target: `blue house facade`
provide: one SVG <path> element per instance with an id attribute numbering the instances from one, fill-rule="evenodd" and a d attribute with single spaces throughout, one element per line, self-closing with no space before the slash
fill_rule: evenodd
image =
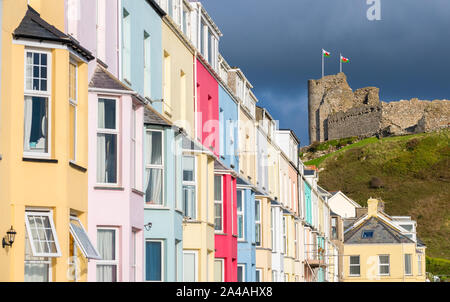
<path id="1" fill-rule="evenodd" d="M 144 281 L 153 281 L 176 282 L 183 280 L 182 270 L 183 266 L 183 235 L 182 224 L 183 218 L 181 200 L 182 189 L 181 182 L 181 156 L 182 140 L 178 130 L 167 123 L 156 111 L 146 108 L 144 119 L 145 124 L 144 145 L 145 176 L 144 183 L 145 192 L 144 219 L 145 228 L 144 232 L 145 244 L 145 272 Z"/>
<path id="2" fill-rule="evenodd" d="M 237 123 L 238 119 L 238 105 L 223 87 L 219 84 L 219 120 L 220 154 L 221 160 L 225 165 L 238 173 L 239 172 L 238 139 L 238 127 Z"/>
<path id="3" fill-rule="evenodd" d="M 255 224 L 256 220 L 261 221 L 261 206 L 260 201 L 256 202 L 255 199 L 255 194 L 250 185 L 238 177 L 237 184 L 237 218 L 238 240 L 238 281 L 249 282 L 256 282 L 256 245 L 261 246 L 261 225 Z"/>
<path id="4" fill-rule="evenodd" d="M 158 112 L 162 112 L 162 82 L 162 18 L 166 13 L 152 0 L 122 0 L 121 25 L 121 49 L 120 79 L 145 98 L 153 100 L 151 104 Z"/>

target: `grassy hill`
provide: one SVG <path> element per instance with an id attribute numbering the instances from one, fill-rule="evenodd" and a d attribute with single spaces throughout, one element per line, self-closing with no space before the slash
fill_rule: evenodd
<path id="1" fill-rule="evenodd" d="M 366 139 L 345 147 L 335 152 L 305 163 L 307 165 L 317 165 L 321 170 L 319 178 L 319 184 L 329 191 L 340 190 L 363 206 L 367 206 L 367 200 L 371 197 L 377 197 L 385 200 L 386 212 L 390 215 L 401 215 L 410 216 L 418 222 L 418 235 L 427 245 L 427 256 L 441 258 L 450 259 L 450 131 L 445 130 L 434 133 L 377 139 L 373 138 Z M 373 188 L 370 181 L 376 177 L 382 183 L 381 187 Z"/>

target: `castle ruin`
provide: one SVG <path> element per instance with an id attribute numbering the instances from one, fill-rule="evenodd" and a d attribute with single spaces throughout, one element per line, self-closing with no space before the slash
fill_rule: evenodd
<path id="1" fill-rule="evenodd" d="M 388 136 L 429 132 L 449 127 L 450 123 L 450 100 L 438 100 L 430 101 L 414 99 L 386 103 L 379 100 L 379 89 L 375 87 L 367 87 L 353 91 L 348 84 L 344 72 L 336 75 L 326 76 L 318 80 L 309 80 L 308 85 L 309 137 L 311 143 L 356 136 L 361 138 L 375 136 Z"/>

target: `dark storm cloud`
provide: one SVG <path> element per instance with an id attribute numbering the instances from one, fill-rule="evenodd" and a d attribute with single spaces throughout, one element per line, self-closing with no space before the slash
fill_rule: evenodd
<path id="1" fill-rule="evenodd" d="M 321 77 L 321 48 L 332 52 L 332 57 L 326 59 L 326 74 L 338 73 L 339 69 L 339 51 L 352 62 L 343 66 L 352 89 L 368 86 L 381 87 L 380 98 L 385 101 L 414 98 L 429 99 L 450 98 L 450 0 L 381 0 L 381 21 L 367 21 L 366 14 L 369 7 L 364 0 L 203 0 L 203 4 L 224 35 L 220 43 L 220 51 L 230 65 L 240 67 L 255 87 L 254 92 L 260 101 L 259 105 L 269 109 L 275 119 L 280 120 L 280 127 L 294 129 L 302 141 L 302 145 L 308 144 L 307 117 L 307 80 Z"/>

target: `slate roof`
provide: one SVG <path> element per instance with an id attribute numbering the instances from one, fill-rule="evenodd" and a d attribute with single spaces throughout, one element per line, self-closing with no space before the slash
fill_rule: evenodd
<path id="1" fill-rule="evenodd" d="M 95 88 L 115 90 L 132 91 L 132 89 L 128 87 L 120 81 L 113 75 L 110 73 L 105 69 L 99 65 L 98 65 L 93 75 L 89 84 L 90 89 L 91 88 Z"/>
<path id="2" fill-rule="evenodd" d="M 403 235 L 398 231 L 393 228 L 379 218 L 375 217 L 371 217 L 365 221 L 360 225 L 354 229 L 344 234 L 344 244 L 372 244 L 395 243 L 416 243 L 404 235 Z M 369 230 L 373 232 L 373 238 L 362 238 L 362 233 Z"/>
<path id="3" fill-rule="evenodd" d="M 194 141 L 190 139 L 185 136 L 183 136 L 182 139 L 182 148 L 186 150 L 202 151 L 203 149 L 199 144 L 198 142 L 198 144 Z"/>
<path id="4" fill-rule="evenodd" d="M 169 122 L 164 118 L 157 112 L 153 109 L 146 106 L 144 110 L 144 124 L 158 125 L 163 126 L 171 126 L 171 123 Z"/>
<path id="5" fill-rule="evenodd" d="M 95 58 L 90 51 L 81 46 L 78 41 L 62 32 L 52 25 L 48 23 L 39 16 L 41 15 L 30 6 L 28 6 L 28 9 L 24 17 L 18 27 L 14 30 L 13 35 L 16 40 L 22 38 L 43 41 L 58 42 L 66 45 L 82 56 L 88 61 L 90 61 Z"/>

